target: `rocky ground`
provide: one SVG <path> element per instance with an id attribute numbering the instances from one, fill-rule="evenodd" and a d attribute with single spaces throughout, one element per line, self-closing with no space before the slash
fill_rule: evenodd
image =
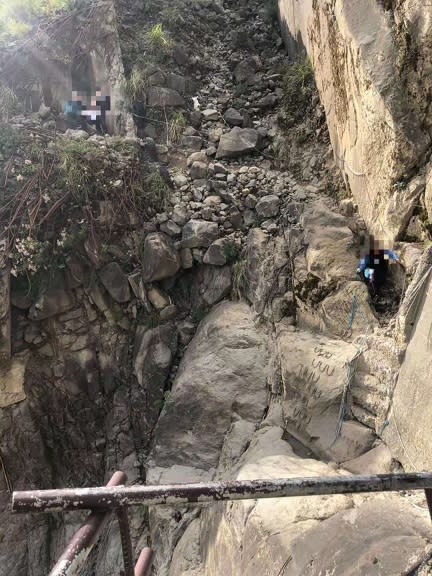
<path id="1" fill-rule="evenodd" d="M 401 353 L 392 336 L 394 302 L 400 299 L 404 278 L 396 271 L 389 295 L 373 307 L 366 286 L 354 279 L 364 227 L 341 182 L 329 146 L 324 114 L 315 91 L 310 93 L 304 115 L 291 124 L 283 122 L 286 56 L 277 27 L 261 3 L 208 3 L 182 5 L 183 26 L 191 26 L 174 47 L 171 60 L 153 68 L 147 79 L 146 123 L 138 121 L 139 137 L 134 143 L 168 188 L 165 204 L 146 220 L 125 223 L 112 196 L 98 202 L 96 231 L 115 230 L 106 243 L 85 241 L 61 274 L 40 287 L 33 299 L 12 288 L 14 361 L 3 376 L 12 378 L 26 399 L 3 404 L 0 431 L 2 455 L 15 488 L 101 484 L 114 469 L 126 470 L 130 482 L 161 483 L 240 478 L 286 477 L 388 472 L 401 469 L 382 439 Z M 132 515 L 135 545 L 150 544 L 156 553 L 155 574 L 162 576 L 306 574 L 413 574 L 432 537 L 425 502 L 404 493 L 374 496 L 343 496 L 243 502 L 202 507 L 137 510 Z M 1 516 L 9 528 L 0 534 L 1 574 L 45 575 L 78 521 L 11 520 L 6 509 Z M 121 566 L 119 536 L 112 524 L 93 560 L 93 574 L 117 574 Z M 403 242 L 399 247 L 409 278 L 421 254 L 421 247 Z M 101 150 L 109 149 L 113 139 L 72 130 L 65 137 L 89 141 Z M 49 128 L 55 120 L 45 110 L 42 125 Z M 357 368 L 348 387 L 347 365 Z M 121 186 L 121 178 L 110 182 L 111 190 Z M 173 122 L 171 112 L 181 113 L 182 121 Z"/>

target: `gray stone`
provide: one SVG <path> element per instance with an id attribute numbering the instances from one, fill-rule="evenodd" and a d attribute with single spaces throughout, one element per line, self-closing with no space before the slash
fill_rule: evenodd
<path id="1" fill-rule="evenodd" d="M 206 163 L 195 161 L 192 165 L 190 169 L 190 174 L 193 180 L 205 179 L 207 175 L 207 163 Z"/>
<path id="2" fill-rule="evenodd" d="M 237 110 L 233 108 L 229 108 L 224 114 L 224 118 L 228 125 L 235 127 L 236 126 L 241 127 L 243 124 L 243 117 L 241 113 Z"/>
<path id="3" fill-rule="evenodd" d="M 166 222 L 162 223 L 160 227 L 161 231 L 168 235 L 172 237 L 178 236 L 180 235 L 182 230 L 181 229 L 173 220 L 169 220 Z"/>
<path id="4" fill-rule="evenodd" d="M 230 266 L 218 267 L 205 265 L 201 266 L 197 277 L 198 291 L 198 298 L 200 298 L 206 306 L 212 306 L 219 302 L 224 298 L 229 295 L 232 285 L 232 276 Z"/>
<path id="5" fill-rule="evenodd" d="M 235 79 L 238 83 L 244 83 L 253 84 L 256 80 L 256 72 L 261 68 L 261 64 L 260 60 L 258 56 L 253 56 L 239 63 L 236 67 L 234 71 L 234 75 Z"/>
<path id="6" fill-rule="evenodd" d="M 129 283 L 127 277 L 122 270 L 118 263 L 112 262 L 103 267 L 99 273 L 100 278 L 103 285 L 111 296 L 116 302 L 123 303 L 130 301 L 130 292 Z"/>
<path id="7" fill-rule="evenodd" d="M 186 80 L 184 76 L 170 72 L 171 73 L 166 74 L 166 86 L 171 89 L 183 95 L 186 91 Z"/>
<path id="8" fill-rule="evenodd" d="M 202 112 L 203 119 L 207 121 L 215 121 L 219 120 L 220 116 L 219 112 L 217 110 L 213 109 L 207 109 Z"/>
<path id="9" fill-rule="evenodd" d="M 181 262 L 183 270 L 184 269 L 189 269 L 193 267 L 193 257 L 192 252 L 190 248 L 182 248 L 180 252 Z"/>
<path id="10" fill-rule="evenodd" d="M 231 158 L 240 156 L 255 150 L 258 142 L 258 134 L 256 130 L 248 128 L 243 128 L 235 127 L 230 132 L 223 134 L 220 138 L 218 150 L 216 156 L 217 159 L 226 157 Z"/>
<path id="11" fill-rule="evenodd" d="M 175 90 L 169 88 L 163 87 L 154 86 L 149 88 L 147 92 L 147 100 L 148 106 L 153 107 L 157 107 L 161 108 L 170 107 L 184 106 L 185 103 L 183 97 Z"/>
<path id="12" fill-rule="evenodd" d="M 219 239 L 211 244 L 204 256 L 203 263 L 216 266 L 222 266 L 226 264 L 227 260 L 225 252 L 226 239 Z"/>
<path id="13" fill-rule="evenodd" d="M 274 217 L 278 215 L 280 210 L 280 200 L 278 196 L 274 195 L 268 195 L 261 198 L 256 204 L 255 209 L 257 213 L 260 218 L 269 218 Z"/>
<path id="14" fill-rule="evenodd" d="M 172 243 L 171 239 L 167 236 L 161 233 L 151 233 L 145 238 L 143 253 L 143 278 L 145 282 L 151 282 L 161 280 L 175 275 L 178 271 L 180 267 L 180 258 Z"/>
<path id="15" fill-rule="evenodd" d="M 255 195 L 251 194 L 248 194 L 245 199 L 244 201 L 244 205 L 248 208 L 250 209 L 254 209 L 257 203 L 257 199 Z"/>
<path id="16" fill-rule="evenodd" d="M 208 247 L 218 236 L 218 227 L 216 223 L 200 220 L 191 220 L 183 227 L 182 242 L 182 248 L 191 248 Z"/>
<path id="17" fill-rule="evenodd" d="M 189 216 L 188 210 L 185 207 L 181 205 L 175 205 L 171 217 L 174 222 L 180 226 L 183 226 L 186 222 Z"/>
<path id="18" fill-rule="evenodd" d="M 184 175 L 182 174 L 177 174 L 173 177 L 173 181 L 176 186 L 176 187 L 180 188 L 188 184 L 189 182 L 188 178 Z"/>
<path id="19" fill-rule="evenodd" d="M 170 300 L 168 296 L 162 290 L 154 286 L 148 290 L 148 298 L 151 304 L 159 311 L 165 308 L 171 304 Z"/>
<path id="20" fill-rule="evenodd" d="M 201 151 L 195 152 L 189 155 L 187 159 L 187 165 L 188 167 L 192 166 L 195 162 L 205 163 L 208 164 L 209 160 L 209 159 L 205 151 Z"/>
<path id="21" fill-rule="evenodd" d="M 182 136 L 181 141 L 182 146 L 189 150 L 197 151 L 201 150 L 203 143 L 203 141 L 201 137 L 197 136 Z"/>

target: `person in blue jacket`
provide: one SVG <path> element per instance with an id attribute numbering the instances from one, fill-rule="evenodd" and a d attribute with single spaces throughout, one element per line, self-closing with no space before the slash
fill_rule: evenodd
<path id="1" fill-rule="evenodd" d="M 83 124 L 85 124 L 85 120 L 83 116 L 82 111 L 86 109 L 86 105 L 83 105 L 81 93 L 77 91 L 72 91 L 72 99 L 65 103 L 63 111 L 69 124 L 73 127 L 83 127 Z"/>
<path id="2" fill-rule="evenodd" d="M 390 262 L 399 262 L 399 257 L 395 252 L 389 249 L 384 249 L 380 241 L 371 236 L 369 243 L 370 249 L 368 254 L 360 260 L 357 273 L 366 284 L 367 282 L 373 294 L 376 293 L 386 282 Z"/>

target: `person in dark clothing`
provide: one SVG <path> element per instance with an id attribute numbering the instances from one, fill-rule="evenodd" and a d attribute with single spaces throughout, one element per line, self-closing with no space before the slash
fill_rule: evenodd
<path id="1" fill-rule="evenodd" d="M 106 115 L 107 111 L 110 111 L 111 107 L 110 96 L 106 95 L 104 96 L 100 88 L 97 88 L 95 94 L 96 100 L 96 104 L 100 109 L 101 112 L 97 119 L 96 126 L 97 130 L 103 133 L 107 133 Z"/>
<path id="2" fill-rule="evenodd" d="M 389 249 L 384 249 L 381 245 L 380 241 L 375 240 L 371 235 L 369 244 L 370 248 L 368 254 L 360 260 L 357 272 L 363 281 L 367 283 L 372 294 L 375 295 L 385 283 L 387 278 L 390 262 L 399 262 L 399 258 L 396 253 Z"/>

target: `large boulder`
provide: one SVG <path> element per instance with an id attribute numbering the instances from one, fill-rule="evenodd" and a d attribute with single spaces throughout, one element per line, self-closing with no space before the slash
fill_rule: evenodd
<path id="1" fill-rule="evenodd" d="M 262 65 L 260 60 L 258 56 L 252 56 L 244 60 L 239 63 L 234 70 L 234 77 L 237 82 L 240 83 L 254 84 L 256 80 L 256 72 L 260 69 Z"/>
<path id="2" fill-rule="evenodd" d="M 278 196 L 271 194 L 262 197 L 257 203 L 255 208 L 257 213 L 259 217 L 264 218 L 271 218 L 276 216 L 279 214 L 280 206 L 280 200 Z"/>
<path id="3" fill-rule="evenodd" d="M 357 347 L 339 340 L 334 340 L 318 334 L 300 331 L 292 331 L 290 325 L 287 329 L 280 325 L 277 334 L 277 344 L 283 387 L 283 411 L 288 431 L 321 458 L 329 458 L 340 463 L 359 456 L 371 448 L 375 437 L 373 431 L 355 421 L 345 421 L 342 426 L 341 435 L 337 436 L 340 409 L 347 380 L 347 365 L 354 360 L 357 354 Z"/>
<path id="4" fill-rule="evenodd" d="M 190 220 L 183 228 L 182 238 L 181 242 L 182 248 L 190 248 L 209 247 L 217 238 L 219 233 L 218 230 L 218 226 L 216 223 L 203 220 Z"/>
<path id="5" fill-rule="evenodd" d="M 323 282 L 352 278 L 355 274 L 358 262 L 355 252 L 354 236 L 345 217 L 332 210 L 322 199 L 308 204 L 301 219 L 305 232 L 305 240 L 308 245 L 306 253 L 306 262 L 308 272 L 319 278 Z"/>
<path id="6" fill-rule="evenodd" d="M 180 257 L 175 249 L 171 239 L 167 235 L 160 233 L 151 233 L 145 238 L 143 253 L 143 263 L 142 268 L 143 278 L 145 282 L 151 282 L 160 280 L 174 276 L 180 268 Z"/>
<path id="7" fill-rule="evenodd" d="M 193 299 L 193 304 L 199 308 L 201 307 L 206 308 L 214 305 L 229 295 L 232 285 L 232 281 L 231 266 L 226 266 L 218 267 L 207 265 L 201 265 L 196 277 L 194 294 Z"/>
<path id="8" fill-rule="evenodd" d="M 147 100 L 148 106 L 153 107 L 157 107 L 161 108 L 183 106 L 185 102 L 184 103 L 184 99 L 177 91 L 170 88 L 154 86 L 150 87 L 147 93 Z"/>
<path id="9" fill-rule="evenodd" d="M 216 157 L 218 159 L 226 157 L 231 158 L 240 156 L 251 152 L 255 150 L 258 143 L 258 133 L 255 129 L 235 127 L 229 132 L 222 135 L 220 139 Z"/>
<path id="10" fill-rule="evenodd" d="M 259 422 L 266 404 L 267 361 L 268 357 L 265 339 L 255 327 L 250 307 L 242 303 L 222 303 L 203 320 L 182 361 L 167 404 L 155 430 L 155 442 L 150 461 L 150 468 L 179 465 L 192 467 L 208 471 L 217 467 L 224 438 L 235 415 L 252 422 Z"/>
<path id="11" fill-rule="evenodd" d="M 99 274 L 102 283 L 108 292 L 115 301 L 119 303 L 124 303 L 130 301 L 130 291 L 128 279 L 117 262 L 112 262 L 102 268 Z"/>
<path id="12" fill-rule="evenodd" d="M 248 234 L 245 251 L 246 261 L 244 271 L 244 278 L 240 287 L 244 292 L 244 294 L 259 314 L 263 313 L 274 297 L 285 292 L 289 275 L 291 274 L 290 263 L 285 239 L 281 237 L 273 238 L 261 229 L 253 228 Z"/>
<path id="13" fill-rule="evenodd" d="M 214 309 L 201 323 L 181 362 L 175 382 L 154 432 L 154 445 L 148 462 L 147 483 L 154 484 L 209 481 L 214 477 L 221 455 L 222 446 L 233 421 L 243 420 L 255 427 L 261 419 L 265 409 L 267 396 L 268 354 L 265 336 L 254 325 L 253 314 L 247 305 L 240 303 L 223 303 Z M 171 561 L 172 550 L 189 522 L 198 514 L 196 506 L 189 513 L 185 507 L 176 510 L 181 513 L 177 521 L 173 520 L 174 510 L 170 507 L 155 507 L 150 509 L 152 540 L 156 553 L 156 563 L 159 574 L 168 574 Z"/>
<path id="14" fill-rule="evenodd" d="M 276 498 L 219 503 L 203 508 L 200 519 L 193 521 L 175 550 L 170 576 L 196 574 L 242 576 L 289 574 L 293 576 L 354 575 L 377 576 L 381 575 L 398 576 L 419 563 L 432 533 L 426 510 L 414 508 L 400 495 L 331 495 L 307 497 Z M 223 474 L 225 479 L 252 480 L 259 478 L 268 479 L 335 476 L 341 474 L 323 462 L 297 456 L 283 437 L 283 428 L 273 425 L 261 429 L 248 441 L 249 447 L 239 457 L 232 468 Z M 182 571 L 186 567 L 197 572 Z"/>

